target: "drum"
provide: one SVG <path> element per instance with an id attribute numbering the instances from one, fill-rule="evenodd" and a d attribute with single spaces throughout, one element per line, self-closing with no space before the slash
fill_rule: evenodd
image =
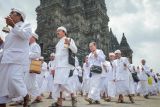
<path id="1" fill-rule="evenodd" d="M 39 74 L 41 73 L 41 70 L 42 62 L 38 60 L 32 60 L 30 66 L 30 73 L 34 73 Z"/>

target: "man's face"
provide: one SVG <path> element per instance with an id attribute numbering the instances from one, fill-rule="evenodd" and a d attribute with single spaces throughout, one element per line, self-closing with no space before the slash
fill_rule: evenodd
<path id="1" fill-rule="evenodd" d="M 36 41 L 35 40 L 35 39 L 32 35 L 29 40 L 29 42 L 30 44 Z"/>
<path id="2" fill-rule="evenodd" d="M 115 58 L 115 56 L 114 55 L 110 55 L 109 58 L 109 60 L 113 61 Z"/>
<path id="3" fill-rule="evenodd" d="M 92 42 L 90 45 L 89 43 L 89 48 L 91 52 L 94 52 L 96 49 L 96 44 L 95 46 Z"/>
<path id="4" fill-rule="evenodd" d="M 65 36 L 65 32 L 62 30 L 57 30 L 57 37 L 60 38 L 61 38 Z"/>
<path id="5" fill-rule="evenodd" d="M 17 23 L 18 20 L 21 20 L 21 15 L 14 11 L 10 12 L 10 15 L 9 15 L 14 22 Z"/>
<path id="6" fill-rule="evenodd" d="M 141 61 L 142 65 L 145 65 L 145 60 L 143 60 Z"/>
<path id="7" fill-rule="evenodd" d="M 50 56 L 50 60 L 54 60 L 55 56 Z"/>
<path id="8" fill-rule="evenodd" d="M 118 59 L 122 56 L 121 55 L 120 53 L 115 53 L 115 58 Z"/>

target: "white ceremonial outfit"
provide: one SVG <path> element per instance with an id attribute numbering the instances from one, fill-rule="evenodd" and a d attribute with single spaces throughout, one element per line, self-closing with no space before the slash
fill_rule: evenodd
<path id="1" fill-rule="evenodd" d="M 24 82 L 24 74 L 26 70 L 26 66 L 30 65 L 29 64 L 29 38 L 32 33 L 30 24 L 26 24 L 23 22 L 17 22 L 14 27 L 6 37 L 4 46 L 3 50 L 1 54 L 2 55 L 0 59 L 0 99 L 0 104 L 9 102 L 12 98 L 15 98 L 20 96 L 24 97 L 27 95 L 27 91 L 26 86 Z"/>
<path id="2" fill-rule="evenodd" d="M 115 61 L 110 61 L 112 62 L 106 61 L 105 61 L 102 66 L 104 67 L 102 67 L 103 69 L 103 74 L 102 72 L 103 81 L 102 79 L 103 84 L 102 89 L 107 95 L 108 93 L 108 96 L 113 97 L 115 97 L 116 93 L 116 83 L 115 85 L 116 74 L 115 70 L 116 68 Z M 106 66 L 103 66 L 104 65 Z"/>
<path id="3" fill-rule="evenodd" d="M 40 91 L 40 95 L 41 94 L 45 92 L 47 92 L 47 86 L 48 80 L 47 79 L 49 75 L 49 73 L 47 68 L 47 64 L 48 63 L 44 62 L 42 64 L 41 70 L 41 74 L 37 74 L 36 77 Z"/>
<path id="4" fill-rule="evenodd" d="M 73 39 L 72 38 L 70 44 L 68 48 L 65 47 L 64 46 L 65 38 L 67 37 L 64 37 L 60 39 L 56 46 L 55 61 L 55 68 L 54 83 L 54 88 L 52 92 L 52 96 L 54 100 L 58 100 L 57 99 L 59 96 L 60 91 L 68 91 L 68 93 L 73 93 L 73 90 L 69 86 L 68 82 L 70 70 L 72 67 L 73 66 L 69 64 L 68 60 L 69 54 L 69 50 L 67 49 L 70 48 L 73 53 L 77 53 L 77 48 L 75 44 Z"/>
<path id="5" fill-rule="evenodd" d="M 90 80 L 90 88 L 88 96 L 88 98 L 94 99 L 92 100 L 97 101 L 95 100 L 100 101 L 100 96 L 101 86 L 102 78 L 101 74 L 93 73 L 92 72 L 92 76 Z M 105 60 L 105 56 L 102 50 L 96 49 L 97 57 L 95 57 L 93 53 L 90 53 L 88 59 L 88 60 L 90 67 L 93 65 L 100 66 L 101 66 L 101 65 Z"/>
<path id="6" fill-rule="evenodd" d="M 130 89 L 130 84 L 131 78 L 133 81 L 133 79 L 129 70 L 128 71 L 128 67 L 129 63 L 128 58 L 124 57 L 119 58 L 121 59 L 117 59 L 115 60 L 116 66 L 116 94 L 118 95 L 122 94 L 123 95 L 129 95 L 131 90 Z M 126 67 L 123 65 L 126 64 Z"/>
<path id="7" fill-rule="evenodd" d="M 71 68 L 73 69 L 73 74 L 70 78 L 69 76 L 68 83 L 72 89 L 73 93 L 76 95 L 77 92 L 81 90 L 81 84 L 78 77 L 81 73 L 82 74 L 82 70 L 80 66 L 79 67 L 79 62 L 77 57 L 75 57 L 75 67 Z M 83 75 L 81 75 L 81 76 L 82 76 Z"/>
<path id="8" fill-rule="evenodd" d="M 27 88 L 28 91 L 30 95 L 33 95 L 31 96 L 36 97 L 40 95 L 40 92 L 36 78 L 36 75 L 38 74 L 33 73 L 29 73 L 29 69 L 28 71 L 25 75 L 25 81 Z M 30 62 L 32 61 L 30 60 L 35 60 L 39 59 L 41 55 L 41 51 L 40 46 L 36 43 L 32 43 L 31 45 L 30 43 L 29 56 Z"/>
<path id="9" fill-rule="evenodd" d="M 149 91 L 148 88 L 148 77 L 145 71 L 139 70 L 137 70 L 137 74 L 138 76 L 140 81 L 138 82 L 137 89 L 137 93 L 139 93 L 145 96 L 146 95 L 147 95 Z"/>
<path id="10" fill-rule="evenodd" d="M 54 76 L 53 78 L 54 74 L 52 74 L 54 69 L 55 72 L 55 60 L 52 61 L 49 61 L 48 66 L 49 72 L 49 76 L 47 77 L 48 81 L 47 86 L 48 92 L 52 92 L 52 91 L 54 87 L 54 82 L 53 84 L 54 80 Z"/>
<path id="11" fill-rule="evenodd" d="M 83 66 L 83 80 L 82 87 L 83 93 L 86 93 L 84 94 L 89 93 L 89 90 L 90 86 L 89 88 L 90 84 L 90 71 L 89 62 L 88 64 L 84 63 Z"/>

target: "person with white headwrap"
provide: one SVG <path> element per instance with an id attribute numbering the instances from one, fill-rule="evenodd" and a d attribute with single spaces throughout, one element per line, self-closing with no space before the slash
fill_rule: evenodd
<path id="1" fill-rule="evenodd" d="M 29 70 L 28 70 L 25 75 L 25 81 L 27 88 L 29 94 L 33 97 L 33 101 L 37 98 L 39 100 L 41 100 L 40 94 L 40 90 L 38 86 L 38 83 L 36 78 L 37 74 L 35 73 L 30 73 Z M 29 40 L 29 45 L 30 43 L 29 47 L 30 45 L 29 52 L 29 56 L 30 64 L 32 60 L 39 60 L 39 59 L 41 55 L 41 49 L 38 43 L 36 43 L 37 38 L 38 40 L 38 35 L 34 33 L 33 32 Z"/>
<path id="2" fill-rule="evenodd" d="M 48 92 L 50 92 L 48 99 L 51 99 L 52 97 L 52 91 L 54 87 L 53 83 L 55 71 L 55 53 L 51 53 L 50 56 L 50 60 L 48 64 L 49 75 L 48 78 L 48 82 L 47 86 Z"/>
<path id="3" fill-rule="evenodd" d="M 141 61 L 141 65 L 139 67 L 140 73 L 138 75 L 140 79 L 140 83 L 139 81 L 137 88 L 138 93 L 143 94 L 144 98 L 148 99 L 149 97 L 149 88 L 148 79 L 150 76 L 150 69 L 146 64 L 146 63 L 145 59 L 142 59 Z"/>
<path id="4" fill-rule="evenodd" d="M 52 92 L 52 96 L 55 101 L 57 102 L 53 103 L 52 107 L 57 106 L 62 106 L 62 92 L 65 91 L 71 95 L 72 101 L 72 106 L 76 106 L 77 101 L 75 95 L 74 97 L 74 93 L 72 89 L 68 83 L 70 71 L 73 65 L 69 64 L 69 48 L 73 53 L 77 53 L 77 48 L 73 39 L 67 37 L 67 31 L 65 27 L 62 26 L 57 29 L 57 37 L 60 39 L 56 46 L 55 61 L 55 68 L 54 83 L 54 87 Z"/>
<path id="5" fill-rule="evenodd" d="M 41 68 L 41 72 L 39 75 L 38 73 L 36 77 L 40 91 L 40 93 L 43 97 L 43 93 L 47 92 L 47 87 L 48 79 L 47 79 L 49 75 L 48 69 L 47 68 L 47 64 L 44 60 L 44 58 L 42 55 L 39 59 L 42 63 Z"/>
<path id="6" fill-rule="evenodd" d="M 102 91 L 104 96 L 103 96 L 105 101 L 109 101 L 107 102 L 111 101 L 111 97 L 115 97 L 116 93 L 116 87 L 115 83 L 116 75 L 116 67 L 114 59 L 115 59 L 115 54 L 113 53 L 109 53 L 109 61 L 105 61 L 102 65 L 103 70 L 102 75 L 103 79 L 102 82 L 103 80 Z M 106 97 L 107 96 L 109 97 Z"/>
<path id="7" fill-rule="evenodd" d="M 89 88 L 90 84 L 90 78 L 91 76 L 90 69 L 88 61 L 88 56 L 85 57 L 85 62 L 83 64 L 83 80 L 82 87 L 83 93 L 87 99 L 89 91 L 90 86 Z"/>
<path id="8" fill-rule="evenodd" d="M 101 72 L 102 74 L 102 68 L 101 64 L 105 62 L 105 56 L 102 50 L 98 49 L 97 50 L 97 46 L 95 42 L 91 42 L 89 45 L 89 48 L 91 52 L 89 55 L 88 59 L 90 70 L 93 71 L 90 69 L 94 68 L 93 69 L 95 68 L 95 70 L 94 70 L 95 72 L 92 72 L 92 77 L 90 79 L 90 87 L 89 91 L 88 98 L 85 98 L 85 100 L 91 104 L 93 103 L 100 104 L 100 95 L 101 87 L 102 77 Z M 98 69 L 99 72 L 97 72 L 96 68 L 97 70 L 98 67 L 99 71 Z"/>
<path id="9" fill-rule="evenodd" d="M 6 24 L 10 26 L 12 28 L 7 36 L 6 35 L 5 42 L 2 54 L 3 54 L 0 60 L 0 84 L 1 88 L 0 93 L 0 107 L 6 107 L 6 103 L 10 102 L 12 98 L 16 98 L 21 96 L 24 97 L 24 102 L 23 107 L 28 107 L 29 97 L 26 86 L 24 80 L 24 76 L 25 72 L 29 67 L 29 42 L 28 40 L 32 33 L 31 25 L 26 23 L 24 23 L 25 19 L 25 14 L 20 10 L 16 9 L 12 9 L 9 16 L 6 17 Z"/>
<path id="10" fill-rule="evenodd" d="M 116 58 L 115 62 L 116 64 L 116 94 L 119 96 L 118 103 L 123 103 L 124 101 L 123 95 L 128 95 L 129 99 L 130 99 L 131 103 L 134 103 L 134 100 L 132 96 L 131 95 L 130 85 L 131 77 L 133 81 L 133 79 L 131 75 L 131 73 L 128 68 L 129 64 L 129 62 L 128 58 L 124 57 L 121 56 L 121 52 L 120 50 L 116 50 L 115 52 Z"/>

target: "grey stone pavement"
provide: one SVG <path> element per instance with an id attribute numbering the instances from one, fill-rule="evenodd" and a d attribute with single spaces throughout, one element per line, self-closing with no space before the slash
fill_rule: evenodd
<path id="1" fill-rule="evenodd" d="M 78 99 L 78 103 L 77 107 L 160 107 L 160 95 L 158 96 L 150 96 L 149 99 L 145 99 L 142 97 L 134 97 L 135 99 L 135 103 L 133 104 L 131 104 L 128 98 L 129 97 L 125 97 L 125 103 L 121 104 L 120 103 L 116 103 L 117 99 L 115 98 L 111 100 L 113 101 L 109 102 L 104 102 L 106 101 L 101 100 L 101 104 L 87 104 L 89 103 L 85 101 L 84 98 L 79 96 Z M 43 102 L 39 103 L 32 104 L 31 107 L 47 107 L 51 105 L 52 101 L 53 100 L 47 99 L 45 98 L 47 97 L 43 97 Z M 64 101 L 63 106 L 66 107 L 71 107 L 71 101 L 67 100 L 68 101 Z M 9 107 L 23 107 L 21 106 L 6 106 Z"/>

